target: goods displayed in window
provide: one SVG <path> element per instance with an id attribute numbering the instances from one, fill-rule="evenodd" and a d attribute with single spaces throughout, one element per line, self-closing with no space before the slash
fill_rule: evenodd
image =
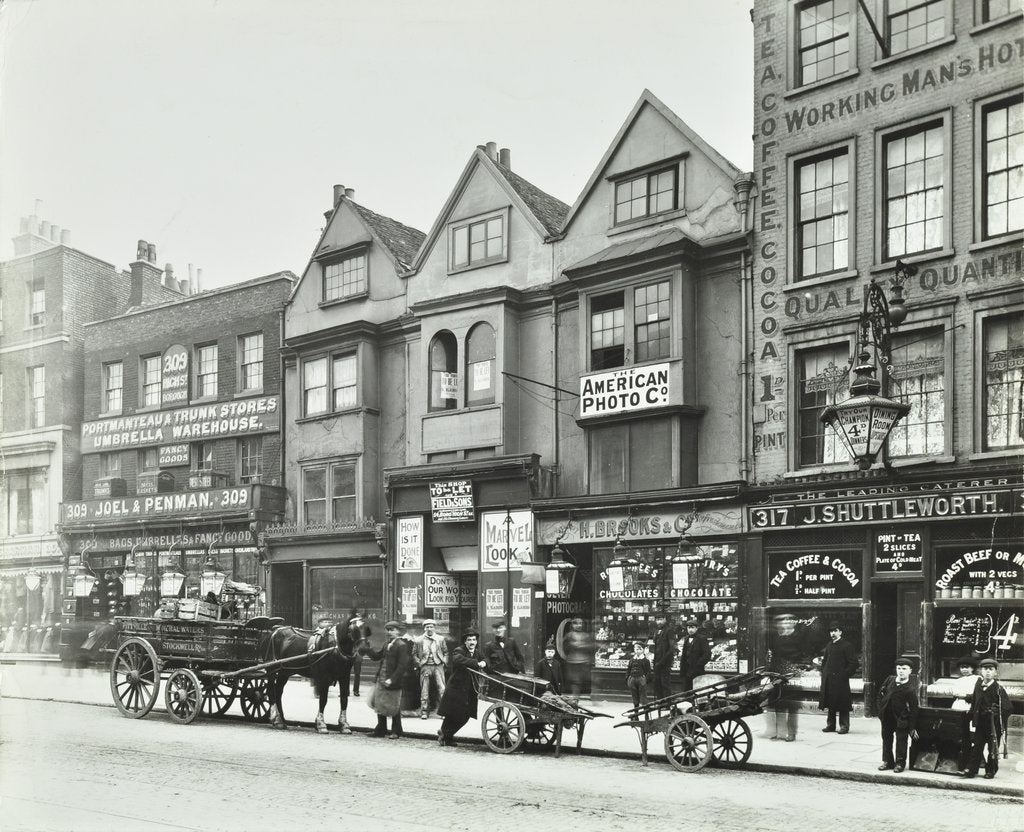
<path id="1" fill-rule="evenodd" d="M 1024 599 L 1024 553 L 1020 548 L 1008 544 L 968 550 L 964 547 L 936 548 L 936 576 L 935 587 L 937 599 L 1006 599 L 1010 598 Z"/>
<path id="2" fill-rule="evenodd" d="M 682 626 L 685 620 L 697 620 L 699 633 L 711 642 L 711 659 L 705 669 L 707 673 L 739 672 L 739 640 L 744 630 L 739 619 L 737 597 L 739 586 L 737 547 L 732 544 L 682 546 L 629 548 L 626 556 L 617 558 L 613 549 L 596 549 L 594 553 L 596 574 L 596 668 L 625 668 L 633 651 L 633 642 L 640 641 L 652 649 L 656 612 L 667 611 L 678 641 L 684 634 Z M 672 667 L 679 669 L 678 654 Z"/>
<path id="3" fill-rule="evenodd" d="M 820 669 L 822 653 L 831 640 L 828 631 L 830 624 L 836 622 L 841 626 L 842 639 L 852 646 L 860 662 L 862 639 L 862 614 L 860 608 L 816 610 L 793 607 L 773 607 L 768 610 L 767 655 L 767 667 L 775 672 L 793 674 L 789 683 L 795 687 L 812 690 L 820 690 Z M 863 675 L 859 667 L 850 681 L 854 682 Z"/>

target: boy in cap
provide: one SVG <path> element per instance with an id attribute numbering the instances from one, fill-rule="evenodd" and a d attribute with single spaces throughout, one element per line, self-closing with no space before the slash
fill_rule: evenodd
<path id="1" fill-rule="evenodd" d="M 971 656 L 965 656 L 956 661 L 959 675 L 954 681 L 952 686 L 955 696 L 950 708 L 955 711 L 966 712 L 970 710 L 974 691 L 978 677 L 975 673 L 978 661 Z M 963 771 L 967 769 L 971 754 L 971 732 L 969 716 L 963 719 L 960 741 L 960 749 L 957 760 L 957 771 Z"/>
<path id="2" fill-rule="evenodd" d="M 561 694 L 564 686 L 564 674 L 562 662 L 557 656 L 554 637 L 551 637 L 545 645 L 543 657 L 535 664 L 535 677 L 549 681 L 552 693 Z"/>
<path id="3" fill-rule="evenodd" d="M 918 697 L 910 678 L 912 670 L 912 663 L 910 659 L 902 657 L 895 662 L 895 674 L 886 678 L 881 687 L 877 699 L 877 712 L 881 721 L 882 747 L 883 764 L 879 766 L 879 771 L 892 770 L 896 773 L 904 772 L 906 766 L 909 739 L 912 734 L 916 737 L 915 727 L 918 710 Z M 893 749 L 893 740 L 895 739 L 895 756 Z"/>
<path id="4" fill-rule="evenodd" d="M 631 694 L 634 710 L 647 703 L 646 688 L 648 680 L 652 677 L 653 670 L 642 643 L 638 641 L 633 644 L 634 652 L 627 664 L 626 674 L 627 686 Z"/>
<path id="5" fill-rule="evenodd" d="M 967 768 L 958 772 L 961 777 L 974 778 L 980 769 L 983 756 L 987 750 L 985 764 L 985 779 L 993 779 L 998 769 L 999 744 L 1005 729 L 1005 721 L 1009 718 L 1011 704 L 1008 695 L 996 679 L 998 664 L 993 658 L 984 658 L 979 663 L 980 675 L 971 698 L 969 717 L 973 729 L 971 758 Z"/>

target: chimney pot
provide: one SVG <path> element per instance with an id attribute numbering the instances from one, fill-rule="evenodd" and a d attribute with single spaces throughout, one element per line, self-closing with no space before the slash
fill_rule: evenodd
<path id="1" fill-rule="evenodd" d="M 343 185 L 339 184 L 335 184 L 333 187 L 333 206 L 336 207 L 341 201 L 345 193 L 345 189 Z"/>
<path id="2" fill-rule="evenodd" d="M 19 231 L 23 234 L 28 232 L 29 224 L 29 218 L 23 215 L 20 219 Z"/>
<path id="3" fill-rule="evenodd" d="M 179 281 L 174 281 L 172 277 L 172 283 L 177 286 L 182 295 L 189 296 L 189 282 L 183 279 Z"/>
<path id="4" fill-rule="evenodd" d="M 60 240 L 60 236 L 61 230 L 59 226 L 52 223 L 50 231 L 50 238 L 52 242 L 59 244 Z"/>
<path id="5" fill-rule="evenodd" d="M 486 152 L 489 158 L 493 161 L 497 161 L 497 144 L 493 141 L 489 141 L 486 145 Z"/>
<path id="6" fill-rule="evenodd" d="M 507 168 L 511 169 L 510 154 L 510 149 L 506 148 L 501 148 L 499 152 L 499 161 L 501 165 Z"/>
<path id="7" fill-rule="evenodd" d="M 71 243 L 71 233 L 70 229 L 61 229 L 61 244 L 68 247 Z"/>
<path id="8" fill-rule="evenodd" d="M 165 271 L 168 276 L 173 278 L 174 272 L 174 267 L 172 263 L 165 263 Z"/>
<path id="9" fill-rule="evenodd" d="M 344 196 L 349 199 L 353 199 L 355 192 L 354 188 L 344 188 Z"/>
<path id="10" fill-rule="evenodd" d="M 147 257 L 148 261 L 152 263 L 156 263 L 157 258 L 156 247 L 155 243 L 149 243 L 147 250 Z"/>
<path id="11" fill-rule="evenodd" d="M 196 272 L 195 283 L 195 288 L 196 292 L 201 291 L 202 283 L 202 278 L 203 272 L 202 268 L 197 268 Z"/>
<path id="12" fill-rule="evenodd" d="M 139 239 L 137 243 L 137 248 L 136 261 L 146 261 L 148 254 L 148 243 L 143 239 Z"/>
<path id="13" fill-rule="evenodd" d="M 40 224 L 39 236 L 45 237 L 49 237 L 50 231 L 50 222 L 46 220 L 42 220 Z"/>

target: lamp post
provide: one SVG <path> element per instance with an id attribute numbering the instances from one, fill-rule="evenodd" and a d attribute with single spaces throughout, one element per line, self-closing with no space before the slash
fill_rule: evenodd
<path id="1" fill-rule="evenodd" d="M 560 546 L 560 540 L 556 540 L 551 552 L 551 560 L 545 567 L 545 594 L 554 597 L 570 597 L 571 595 L 578 566 L 566 561 L 567 551 Z"/>
<path id="2" fill-rule="evenodd" d="M 138 572 L 135 564 L 134 557 L 137 545 L 136 543 L 132 548 L 127 555 L 125 561 L 125 565 L 121 576 L 121 580 L 123 585 L 123 594 L 127 597 L 140 595 L 147 577 L 143 574 Z"/>
<path id="3" fill-rule="evenodd" d="M 505 520 L 506 530 L 506 550 L 505 554 L 506 564 L 506 604 L 505 617 L 508 627 L 511 628 L 513 604 L 512 599 L 511 564 L 511 558 L 512 554 L 511 545 L 511 536 L 510 532 L 512 521 L 511 512 L 509 507 L 507 507 Z"/>
<path id="4" fill-rule="evenodd" d="M 892 298 L 887 299 L 882 289 L 873 278 L 870 282 L 859 321 L 859 338 L 853 380 L 850 385 L 851 397 L 845 401 L 825 407 L 819 419 L 834 431 L 860 470 L 868 470 L 884 448 L 889 435 L 896 423 L 910 412 L 910 405 L 885 397 L 888 386 L 875 377 L 876 359 L 880 360 L 886 373 L 891 371 L 891 329 L 903 323 L 907 314 L 903 292 L 906 278 L 916 273 L 917 267 L 897 261 L 894 277 L 891 282 Z"/>

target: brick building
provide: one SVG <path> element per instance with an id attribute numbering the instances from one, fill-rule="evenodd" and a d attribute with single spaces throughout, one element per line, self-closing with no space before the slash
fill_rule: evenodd
<path id="1" fill-rule="evenodd" d="M 280 272 L 218 289 L 164 300 L 153 291 L 174 278 L 157 267 L 140 242 L 140 257 L 130 265 L 130 305 L 124 312 L 89 323 L 84 329 L 81 493 L 61 506 L 60 532 L 73 569 L 66 586 L 63 612 L 66 624 L 106 622 L 114 613 L 152 615 L 161 595 L 197 596 L 203 571 L 220 571 L 239 583 L 262 586 L 265 578 L 255 543 L 263 522 L 281 519 L 285 498 L 281 480 L 281 314 L 295 279 L 291 272 Z M 147 579 L 139 594 L 125 595 L 120 578 L 128 565 Z M 166 572 L 182 576 L 174 591 L 161 591 L 160 580 Z M 94 577 L 79 591 L 72 586 L 75 574 Z M 74 649 L 84 634 L 80 628 L 64 641 Z"/>
<path id="2" fill-rule="evenodd" d="M 1024 650 L 1019 613 L 1024 591 L 1021 458 L 1024 327 L 1021 244 L 1024 230 L 1024 123 L 1021 74 L 1024 40 L 1020 2 L 884 2 L 759 0 L 755 4 L 755 162 L 758 191 L 753 270 L 753 489 L 747 517 L 754 565 L 749 592 L 762 657 L 771 644 L 769 621 L 778 614 L 793 614 L 805 644 L 801 683 L 812 692 L 819 682 L 810 660 L 827 640 L 827 620 L 839 620 L 862 658 L 854 689 L 866 701 L 900 654 L 913 655 L 936 697 L 964 653 L 994 656 L 1002 662 L 1001 676 L 1019 688 L 1024 678 Z M 847 399 L 860 317 L 872 279 L 889 294 L 892 281 L 903 282 L 909 315 L 891 334 L 891 367 L 877 369 L 883 392 L 909 405 L 910 413 L 892 430 L 886 454 L 869 470 L 857 471 L 835 436 L 818 418 L 824 406 Z"/>
<path id="3" fill-rule="evenodd" d="M 82 385 L 86 323 L 127 306 L 131 291 L 130 275 L 105 262 L 70 246 L 70 232 L 35 216 L 23 218 L 20 233 L 14 240 L 14 258 L 0 264 L 0 451 L 3 459 L 0 502 L 0 648 L 7 652 L 57 652 L 57 640 L 50 630 L 59 613 L 65 566 L 56 531 L 61 501 L 78 498 L 82 485 L 79 432 L 83 416 Z M 179 290 L 157 284 L 150 291 L 162 298 L 181 297 Z"/>

